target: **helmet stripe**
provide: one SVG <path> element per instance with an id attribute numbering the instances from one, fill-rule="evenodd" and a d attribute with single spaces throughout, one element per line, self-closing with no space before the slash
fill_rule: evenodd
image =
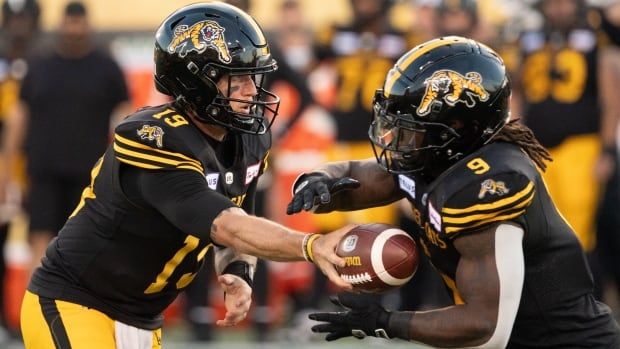
<path id="1" fill-rule="evenodd" d="M 399 61 L 392 70 L 392 74 L 387 79 L 384 86 L 384 96 L 388 98 L 394 85 L 401 75 L 401 72 L 405 71 L 412 62 L 426 53 L 436 48 L 458 42 L 464 42 L 462 38 L 454 36 L 449 36 L 433 40 L 427 43 L 422 44 L 411 50 L 408 56 L 403 57 L 402 61 Z"/>

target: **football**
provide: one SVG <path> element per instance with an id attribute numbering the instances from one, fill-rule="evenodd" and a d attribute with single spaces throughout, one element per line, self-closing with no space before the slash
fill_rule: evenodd
<path id="1" fill-rule="evenodd" d="M 404 231 L 392 225 L 378 223 L 359 225 L 351 229 L 342 239 L 337 248 L 337 255 L 344 258 L 346 262 L 346 266 L 336 268 L 342 279 L 352 284 L 356 291 L 371 293 L 380 293 L 401 286 L 410 280 L 416 272 L 418 264 L 418 252 L 414 240 Z"/>

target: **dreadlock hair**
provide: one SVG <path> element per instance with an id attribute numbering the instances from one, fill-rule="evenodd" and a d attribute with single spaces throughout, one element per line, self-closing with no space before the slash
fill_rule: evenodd
<path id="1" fill-rule="evenodd" d="M 521 119 L 513 119 L 506 124 L 492 139 L 492 142 L 500 141 L 514 144 L 520 147 L 537 166 L 544 172 L 547 166 L 545 162 L 549 161 L 553 161 L 551 156 L 546 148 L 540 144 L 530 129 L 518 121 Z"/>

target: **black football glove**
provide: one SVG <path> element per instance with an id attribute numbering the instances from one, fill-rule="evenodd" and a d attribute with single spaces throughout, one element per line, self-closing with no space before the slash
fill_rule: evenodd
<path id="1" fill-rule="evenodd" d="M 368 336 L 380 337 L 387 339 L 392 338 L 388 332 L 388 325 L 391 314 L 375 301 L 370 301 L 358 295 L 350 294 L 343 294 L 336 298 L 330 298 L 333 303 L 348 310 L 336 312 L 313 313 L 309 315 L 310 320 L 326 322 L 312 327 L 311 330 L 316 333 L 327 333 L 326 340 L 331 341 L 350 336 L 362 339 Z"/>
<path id="2" fill-rule="evenodd" d="M 290 215 L 301 212 L 301 210 L 310 211 L 315 209 L 319 205 L 329 204 L 333 196 L 340 192 L 357 188 L 360 186 L 359 181 L 349 177 L 338 178 L 334 179 L 330 178 L 325 174 L 317 172 L 302 175 L 298 178 L 293 186 L 293 197 L 287 208 L 287 214 Z"/>

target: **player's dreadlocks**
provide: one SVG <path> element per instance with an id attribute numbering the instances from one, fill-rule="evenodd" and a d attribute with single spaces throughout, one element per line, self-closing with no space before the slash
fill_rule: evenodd
<path id="1" fill-rule="evenodd" d="M 493 137 L 493 141 L 501 141 L 515 144 L 519 146 L 542 171 L 546 171 L 546 161 L 553 161 L 549 153 L 545 147 L 541 145 L 532 132 L 528 127 L 519 122 L 519 119 L 513 119 L 500 130 L 498 134 Z"/>

